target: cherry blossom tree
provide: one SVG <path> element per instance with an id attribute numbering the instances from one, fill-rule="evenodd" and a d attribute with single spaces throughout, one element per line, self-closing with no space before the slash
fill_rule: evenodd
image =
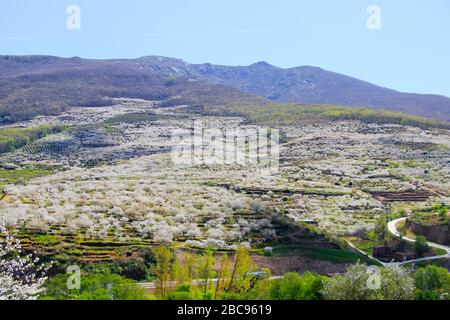
<path id="1" fill-rule="evenodd" d="M 47 278 L 45 276 L 47 269 L 44 264 L 40 264 L 38 258 L 33 258 L 31 254 L 23 255 L 19 241 L 12 236 L 6 235 L 4 241 L 0 243 L 0 300 L 35 300 L 43 290 L 43 285 Z M 0 227 L 0 234 L 2 231 Z M 5 235 L 5 230 L 3 232 Z"/>

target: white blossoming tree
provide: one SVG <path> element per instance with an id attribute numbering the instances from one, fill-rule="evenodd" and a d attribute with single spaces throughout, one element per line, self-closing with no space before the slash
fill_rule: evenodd
<path id="1" fill-rule="evenodd" d="M 39 264 L 39 259 L 31 256 L 22 254 L 22 250 L 18 240 L 11 236 L 6 236 L 5 240 L 0 243 L 0 300 L 34 300 L 38 298 L 39 293 L 43 291 L 43 285 L 46 279 L 45 274 L 47 270 L 43 264 Z"/>
<path id="2" fill-rule="evenodd" d="M 340 275 L 332 278 L 324 283 L 324 287 L 322 293 L 326 300 L 412 300 L 414 291 L 414 281 L 410 274 L 403 267 L 396 265 L 385 266 L 378 269 L 379 273 L 375 274 L 374 272 L 369 270 L 369 266 L 361 263 L 358 263 L 349 267 L 344 275 Z"/>

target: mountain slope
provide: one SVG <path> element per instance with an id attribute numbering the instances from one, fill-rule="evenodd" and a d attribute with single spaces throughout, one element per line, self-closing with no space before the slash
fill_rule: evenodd
<path id="1" fill-rule="evenodd" d="M 450 120 L 450 99 L 444 96 L 403 93 L 371 84 L 351 77 L 314 67 L 306 66 L 289 69 L 283 69 L 272 66 L 264 62 L 260 62 L 246 67 L 234 67 L 207 65 L 196 65 L 192 67 L 198 78 L 203 80 L 234 87 L 245 92 L 252 93 L 279 102 L 288 102 L 312 104 L 331 104 L 347 106 L 378 108 L 403 112 L 426 117 Z"/>
<path id="2" fill-rule="evenodd" d="M 178 59 L 153 56 L 127 60 L 95 60 L 76 58 L 62 58 L 47 56 L 0 56 L 0 121 L 21 120 L 40 114 L 55 114 L 71 106 L 97 106 L 111 103 L 107 97 L 128 97 L 163 101 L 163 105 L 189 104 L 208 107 L 246 105 L 268 105 L 270 100 L 282 103 L 289 102 L 307 104 L 329 104 L 358 107 L 380 108 L 432 118 L 450 121 L 450 98 L 441 96 L 404 93 L 381 87 L 350 77 L 318 68 L 306 66 L 288 69 L 278 68 L 262 61 L 249 66 L 235 67 L 206 64 L 190 64 Z"/>
<path id="3" fill-rule="evenodd" d="M 112 104 L 111 98 L 119 97 L 136 98 L 161 101 L 166 106 L 185 104 L 209 107 L 222 106 L 231 106 L 235 104 L 252 105 L 263 105 L 269 102 L 266 99 L 242 92 L 232 87 L 200 81 L 194 81 L 177 73 L 177 79 L 172 78 L 172 72 L 167 73 L 140 60 L 90 60 L 77 58 L 65 59 L 55 57 L 39 56 L 33 56 L 15 57 L 5 56 L 0 58 L 0 122 L 7 122 L 25 120 L 38 115 L 50 115 L 57 114 L 70 107 L 79 106 L 99 106 Z"/>

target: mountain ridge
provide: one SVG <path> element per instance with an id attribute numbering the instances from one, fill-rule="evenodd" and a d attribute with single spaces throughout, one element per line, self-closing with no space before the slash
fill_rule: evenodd
<path id="1" fill-rule="evenodd" d="M 356 107 L 380 108 L 432 118 L 450 120 L 450 98 L 441 95 L 429 94 L 406 93 L 383 87 L 345 75 L 312 66 L 303 66 L 285 69 L 276 67 L 265 63 L 259 63 L 244 67 L 207 67 L 205 71 L 205 65 L 196 65 L 197 70 L 201 73 L 200 79 L 235 87 L 242 91 L 265 97 L 273 101 L 284 103 L 323 104 L 331 104 Z"/>
<path id="2" fill-rule="evenodd" d="M 38 100 L 43 92 L 45 103 L 50 104 L 53 96 L 60 90 L 65 98 L 54 97 L 57 106 L 68 107 L 76 103 L 78 99 L 99 101 L 105 97 L 116 97 L 122 94 L 126 97 L 132 97 L 168 100 L 168 104 L 184 102 L 209 105 L 235 103 L 265 104 L 271 101 L 275 103 L 328 104 L 356 107 L 365 107 L 406 113 L 419 116 L 450 121 L 450 98 L 444 96 L 429 94 L 406 93 L 383 87 L 342 74 L 311 66 L 302 66 L 284 69 L 261 60 L 248 66 L 226 66 L 207 63 L 201 64 L 192 64 L 180 59 L 157 56 L 146 56 L 135 59 L 85 59 L 77 57 L 63 58 L 52 56 L 5 56 L 0 56 L 0 97 L 0 116 L 8 116 L 7 109 L 24 108 L 23 103 L 41 104 Z"/>

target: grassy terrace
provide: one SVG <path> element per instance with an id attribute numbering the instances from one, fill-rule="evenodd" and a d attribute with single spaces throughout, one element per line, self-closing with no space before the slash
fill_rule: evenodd
<path id="1" fill-rule="evenodd" d="M 413 213 L 410 219 L 415 222 L 428 226 L 448 224 L 450 225 L 450 207 L 444 204 L 437 203 L 429 208 L 425 208 L 421 209 L 418 208 L 413 210 Z"/>
<path id="2" fill-rule="evenodd" d="M 63 126 L 49 125 L 45 125 L 34 128 L 0 128 L 0 154 L 13 151 L 17 149 L 42 138 L 47 135 L 63 131 L 66 128 Z"/>
<path id="3" fill-rule="evenodd" d="M 120 241 L 109 235 L 105 239 L 95 240 L 86 238 L 83 233 L 70 234 L 63 232 L 57 228 L 53 228 L 46 232 L 40 232 L 35 230 L 25 229 L 21 229 L 18 236 L 24 249 L 28 251 L 38 251 L 42 257 L 50 257 L 59 264 L 68 261 L 76 261 L 82 263 L 92 263 L 111 262 L 120 259 L 125 259 L 133 254 L 133 255 L 141 250 L 148 249 L 154 245 L 150 240 L 133 238 L 126 241 Z"/>
<path id="4" fill-rule="evenodd" d="M 358 261 L 365 261 L 368 259 L 366 257 L 358 253 L 352 251 L 341 249 L 327 248 L 323 248 L 304 245 L 286 244 L 287 245 L 275 245 L 273 248 L 273 257 L 292 256 L 297 255 L 317 260 L 327 261 L 335 263 L 355 263 Z M 262 255 L 264 254 L 264 250 L 259 248 L 258 253 Z"/>
<path id="5" fill-rule="evenodd" d="M 83 234 L 68 234 L 55 230 L 44 233 L 26 229 L 22 229 L 18 235 L 25 250 L 37 250 L 41 256 L 50 258 L 59 264 L 63 264 L 69 261 L 75 261 L 81 263 L 108 263 L 120 260 L 141 259 L 144 253 L 157 245 L 152 240 L 135 238 L 124 241 L 119 241 L 110 236 L 102 240 L 98 240 L 86 239 Z M 329 248 L 305 244 L 273 244 L 274 251 L 272 256 L 275 260 L 280 257 L 297 256 L 303 257 L 315 260 L 325 261 L 338 264 L 343 263 L 355 263 L 359 261 L 366 262 L 367 258 L 361 254 L 346 249 L 334 248 Z M 177 249 L 186 250 L 190 252 L 204 252 L 206 248 L 187 247 L 183 242 L 173 242 L 170 248 Z M 264 255 L 264 249 L 260 248 L 251 251 L 259 255 Z M 227 252 L 227 250 L 221 249 L 216 252 Z"/>

